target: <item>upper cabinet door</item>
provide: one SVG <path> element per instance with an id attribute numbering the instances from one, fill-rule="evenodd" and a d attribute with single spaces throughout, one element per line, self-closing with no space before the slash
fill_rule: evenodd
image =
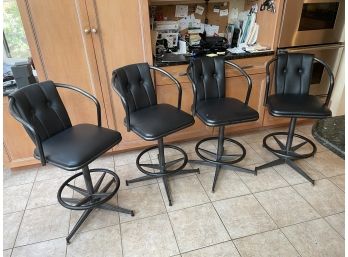
<path id="1" fill-rule="evenodd" d="M 86 0 L 89 19 L 91 27 L 95 31 L 92 36 L 96 55 L 103 92 L 107 92 L 104 99 L 106 107 L 108 113 L 112 113 L 113 127 L 109 118 L 110 126 L 122 133 L 122 141 L 119 146 L 119 149 L 128 148 L 139 144 L 142 140 L 131 132 L 127 132 L 124 123 L 125 112 L 118 96 L 112 89 L 111 81 L 112 71 L 115 69 L 128 64 L 144 62 L 152 63 L 152 59 L 148 5 L 148 0 L 129 0 L 125 1 L 105 0 Z"/>
<path id="2" fill-rule="evenodd" d="M 103 126 L 108 126 L 106 116 L 105 108 L 103 104 L 103 93 L 101 89 L 94 49 L 93 45 L 91 28 L 89 23 L 85 0 L 49 0 L 45 1 L 39 0 L 17 0 L 28 39 L 32 53 L 33 58 L 38 71 L 39 81 L 52 80 L 55 82 L 70 84 L 82 88 L 97 97 L 101 103 L 102 111 L 102 122 Z M 95 104 L 83 96 L 64 89 L 59 89 L 64 102 L 67 108 L 73 124 L 82 123 L 88 123 L 97 124 Z"/>

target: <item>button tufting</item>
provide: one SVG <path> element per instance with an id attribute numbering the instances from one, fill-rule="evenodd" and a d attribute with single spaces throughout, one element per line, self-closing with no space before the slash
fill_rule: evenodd
<path id="1" fill-rule="evenodd" d="M 285 69 L 284 67 L 283 72 L 286 73 L 287 71 L 286 67 Z"/>
<path id="2" fill-rule="evenodd" d="M 299 68 L 298 71 L 300 73 L 302 73 L 302 68 Z"/>

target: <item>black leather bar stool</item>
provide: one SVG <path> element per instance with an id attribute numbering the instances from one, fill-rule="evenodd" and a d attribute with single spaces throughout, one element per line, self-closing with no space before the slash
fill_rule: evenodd
<path id="1" fill-rule="evenodd" d="M 194 118 L 187 113 L 181 110 L 181 105 L 182 91 L 180 83 L 171 75 L 165 71 L 159 68 L 150 66 L 146 63 L 140 63 L 138 64 L 133 64 L 117 69 L 113 72 L 112 80 L 113 88 L 120 97 L 126 113 L 125 122 L 128 131 L 132 131 L 145 140 L 151 141 L 158 140 L 158 145 L 143 150 L 136 159 L 136 163 L 137 167 L 145 176 L 126 181 L 126 185 L 137 182 L 151 179 L 162 178 L 168 199 L 169 205 L 172 205 L 172 201 L 169 188 L 168 177 L 188 173 L 199 172 L 199 169 L 184 169 L 188 161 L 187 154 L 179 147 L 172 145 L 163 144 L 163 138 L 171 134 L 188 127 L 194 124 Z M 150 69 L 156 71 L 160 72 L 167 76 L 174 82 L 178 89 L 178 103 L 177 107 L 167 104 L 158 104 L 155 89 L 152 80 Z M 158 156 L 159 164 L 140 163 L 141 158 L 145 153 L 158 148 Z M 164 148 L 170 148 L 175 150 L 182 155 L 182 157 L 171 161 L 165 162 Z M 179 167 L 169 169 L 175 165 L 179 165 Z"/>
<path id="2" fill-rule="evenodd" d="M 106 203 L 109 200 L 117 193 L 120 185 L 119 177 L 111 170 L 101 168 L 89 169 L 88 165 L 121 141 L 122 138 L 120 133 L 116 131 L 101 127 L 101 118 L 100 105 L 97 99 L 88 93 L 78 88 L 71 86 L 52 82 L 51 80 L 39 83 L 30 85 L 18 90 L 9 96 L 9 101 L 10 111 L 14 118 L 21 123 L 35 144 L 34 157 L 40 160 L 43 167 L 48 163 L 68 171 L 83 169 L 66 180 L 59 189 L 57 196 L 59 203 L 64 207 L 73 210 L 83 210 L 83 213 L 74 227 L 66 238 L 67 244 L 81 225 L 95 208 L 99 208 L 134 215 L 133 211 Z M 98 125 L 86 124 L 80 124 L 72 126 L 70 119 L 57 90 L 57 87 L 73 90 L 89 98 L 96 104 Z M 62 195 L 65 189 L 73 189 L 73 198 L 64 198 Z M 84 186 L 79 186 L 77 182 L 79 177 L 83 178 Z"/>
<path id="3" fill-rule="evenodd" d="M 210 58 L 206 57 L 199 59 L 193 60 L 190 64 L 187 71 L 188 76 L 192 83 L 194 95 L 194 100 L 192 108 L 193 114 L 198 116 L 203 123 L 209 126 L 220 128 L 218 137 L 212 137 L 206 138 L 198 142 L 195 148 L 196 153 L 203 160 L 192 160 L 191 162 L 202 164 L 206 164 L 215 166 L 215 175 L 213 183 L 212 190 L 214 192 L 219 173 L 222 166 L 230 167 L 237 171 L 252 173 L 255 171 L 234 165 L 243 160 L 246 155 L 246 150 L 242 144 L 235 140 L 224 136 L 224 130 L 226 125 L 236 124 L 258 120 L 259 117 L 258 112 L 248 106 L 249 99 L 252 88 L 252 83 L 251 79 L 241 67 L 231 62 L 225 61 L 223 57 Z M 236 69 L 246 78 L 248 87 L 244 103 L 238 99 L 225 97 L 225 64 L 226 64 Z M 226 154 L 224 147 L 225 141 L 231 143 L 240 148 L 241 152 L 234 154 Z M 216 153 L 200 147 L 204 142 L 217 140 L 218 144 Z"/>
<path id="4" fill-rule="evenodd" d="M 334 84 L 334 77 L 328 65 L 322 61 L 310 54 L 292 53 L 281 53 L 267 63 L 266 70 L 266 89 L 264 102 L 267 107 L 270 114 L 276 117 L 286 117 L 290 118 L 290 123 L 288 132 L 277 132 L 267 135 L 263 140 L 263 146 L 269 151 L 276 155 L 278 159 L 255 168 L 256 171 L 266 168 L 286 163 L 314 185 L 314 180 L 293 161 L 306 158 L 313 156 L 316 152 L 316 146 L 312 141 L 305 137 L 295 133 L 296 122 L 297 118 L 320 119 L 331 116 L 331 112 L 328 107 L 330 100 Z M 309 92 L 314 61 L 324 67 L 328 73 L 329 83 L 328 93 L 325 102 L 321 100 L 318 96 L 310 95 Z M 275 62 L 275 76 L 274 80 L 275 92 L 273 95 L 269 95 L 271 79 L 270 72 L 270 65 Z M 310 147 L 309 151 L 299 152 L 305 145 Z M 278 148 L 273 147 L 269 144 L 271 137 Z M 295 145 L 292 144 L 295 137 L 299 142 Z"/>

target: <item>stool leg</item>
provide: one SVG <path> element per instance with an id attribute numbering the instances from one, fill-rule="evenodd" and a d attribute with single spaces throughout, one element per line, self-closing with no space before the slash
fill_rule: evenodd
<path id="1" fill-rule="evenodd" d="M 70 240 L 74 235 L 79 228 L 87 218 L 89 215 L 93 210 L 93 208 L 85 210 L 77 222 L 72 230 L 66 238 L 67 243 L 69 244 L 70 242 Z"/>
<path id="2" fill-rule="evenodd" d="M 134 179 L 128 180 L 126 180 L 126 184 L 127 186 L 131 183 L 133 183 L 143 181 L 154 179 L 156 179 L 156 178 L 154 175 L 153 177 L 149 176 L 141 176 L 143 177 L 139 177 Z"/>
<path id="3" fill-rule="evenodd" d="M 217 180 L 219 174 L 221 169 L 221 165 L 216 165 L 216 168 L 214 178 L 212 189 L 213 194 L 215 192 L 215 188 Z"/>
<path id="4" fill-rule="evenodd" d="M 309 175 L 302 170 L 296 163 L 291 160 L 286 159 L 288 160 L 284 161 L 297 172 L 307 179 L 308 181 L 312 183 L 313 186 L 315 182 L 314 181 L 310 176 L 309 178 Z"/>
<path id="5" fill-rule="evenodd" d="M 220 161 L 224 151 L 224 145 L 223 147 L 224 141 L 224 126 L 220 126 L 222 127 L 219 127 L 218 147 L 217 151 L 216 160 L 216 161 Z M 218 177 L 219 174 L 221 169 L 221 165 L 217 164 L 216 167 L 213 184 L 212 188 L 212 192 L 214 193 L 216 184 Z"/>
<path id="6" fill-rule="evenodd" d="M 163 176 L 163 181 L 166 193 L 168 200 L 169 206 L 172 206 L 172 202 L 171 198 L 169 185 L 168 180 L 169 179 L 165 176 Z"/>
<path id="7" fill-rule="evenodd" d="M 114 206 L 110 204 L 105 203 L 101 205 L 96 207 L 97 208 L 107 210 L 119 212 L 127 214 L 131 214 L 129 215 L 134 216 L 134 211 L 132 210 L 126 209 L 118 206 Z"/>
<path id="8" fill-rule="evenodd" d="M 285 163 L 285 160 L 281 159 L 277 159 L 275 160 L 270 162 L 259 166 L 255 167 L 255 171 L 257 172 L 259 170 L 272 167 L 275 166 L 280 165 Z"/>

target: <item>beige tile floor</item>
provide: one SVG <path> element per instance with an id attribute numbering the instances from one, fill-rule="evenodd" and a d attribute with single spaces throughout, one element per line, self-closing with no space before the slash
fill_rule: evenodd
<path id="1" fill-rule="evenodd" d="M 168 205 L 162 182 L 157 180 L 151 180 L 125 187 L 124 180 L 141 175 L 134 164 L 137 152 L 133 152 L 100 158 L 92 166 L 104 167 L 115 170 L 123 182 L 117 195 L 112 201 L 126 208 L 135 209 L 135 217 L 101 210 L 94 211 L 67 247 L 65 238 L 79 217 L 80 212 L 73 212 L 60 206 L 55 198 L 60 183 L 72 174 L 50 166 L 13 171 L 4 170 L 4 229 L 3 236 L 4 256 L 19 257 L 145 257 L 229 257 L 298 256 L 302 257 L 315 256 L 339 257 L 344 255 L 344 189 L 344 161 L 320 145 L 316 157 L 300 161 L 299 165 L 317 180 L 314 187 L 287 166 L 283 165 L 261 171 L 255 176 L 222 169 L 214 194 L 210 191 L 214 174 L 212 167 L 201 167 L 201 174 L 191 174 L 170 179 L 173 199 L 173 207 Z M 236 136 L 247 148 L 247 157 L 241 164 L 251 168 L 275 158 L 261 147 L 262 137 L 272 130 L 263 130 Z M 190 158 L 197 158 L 193 150 L 195 142 L 178 144 L 189 153 Z M 310 124 L 297 127 L 299 133 L 309 136 L 311 132 Z M 156 153 L 149 153 L 144 159 L 156 161 Z M 214 149 L 215 145 L 211 143 L 210 148 Z M 72 193 L 67 191 L 68 196 Z"/>

